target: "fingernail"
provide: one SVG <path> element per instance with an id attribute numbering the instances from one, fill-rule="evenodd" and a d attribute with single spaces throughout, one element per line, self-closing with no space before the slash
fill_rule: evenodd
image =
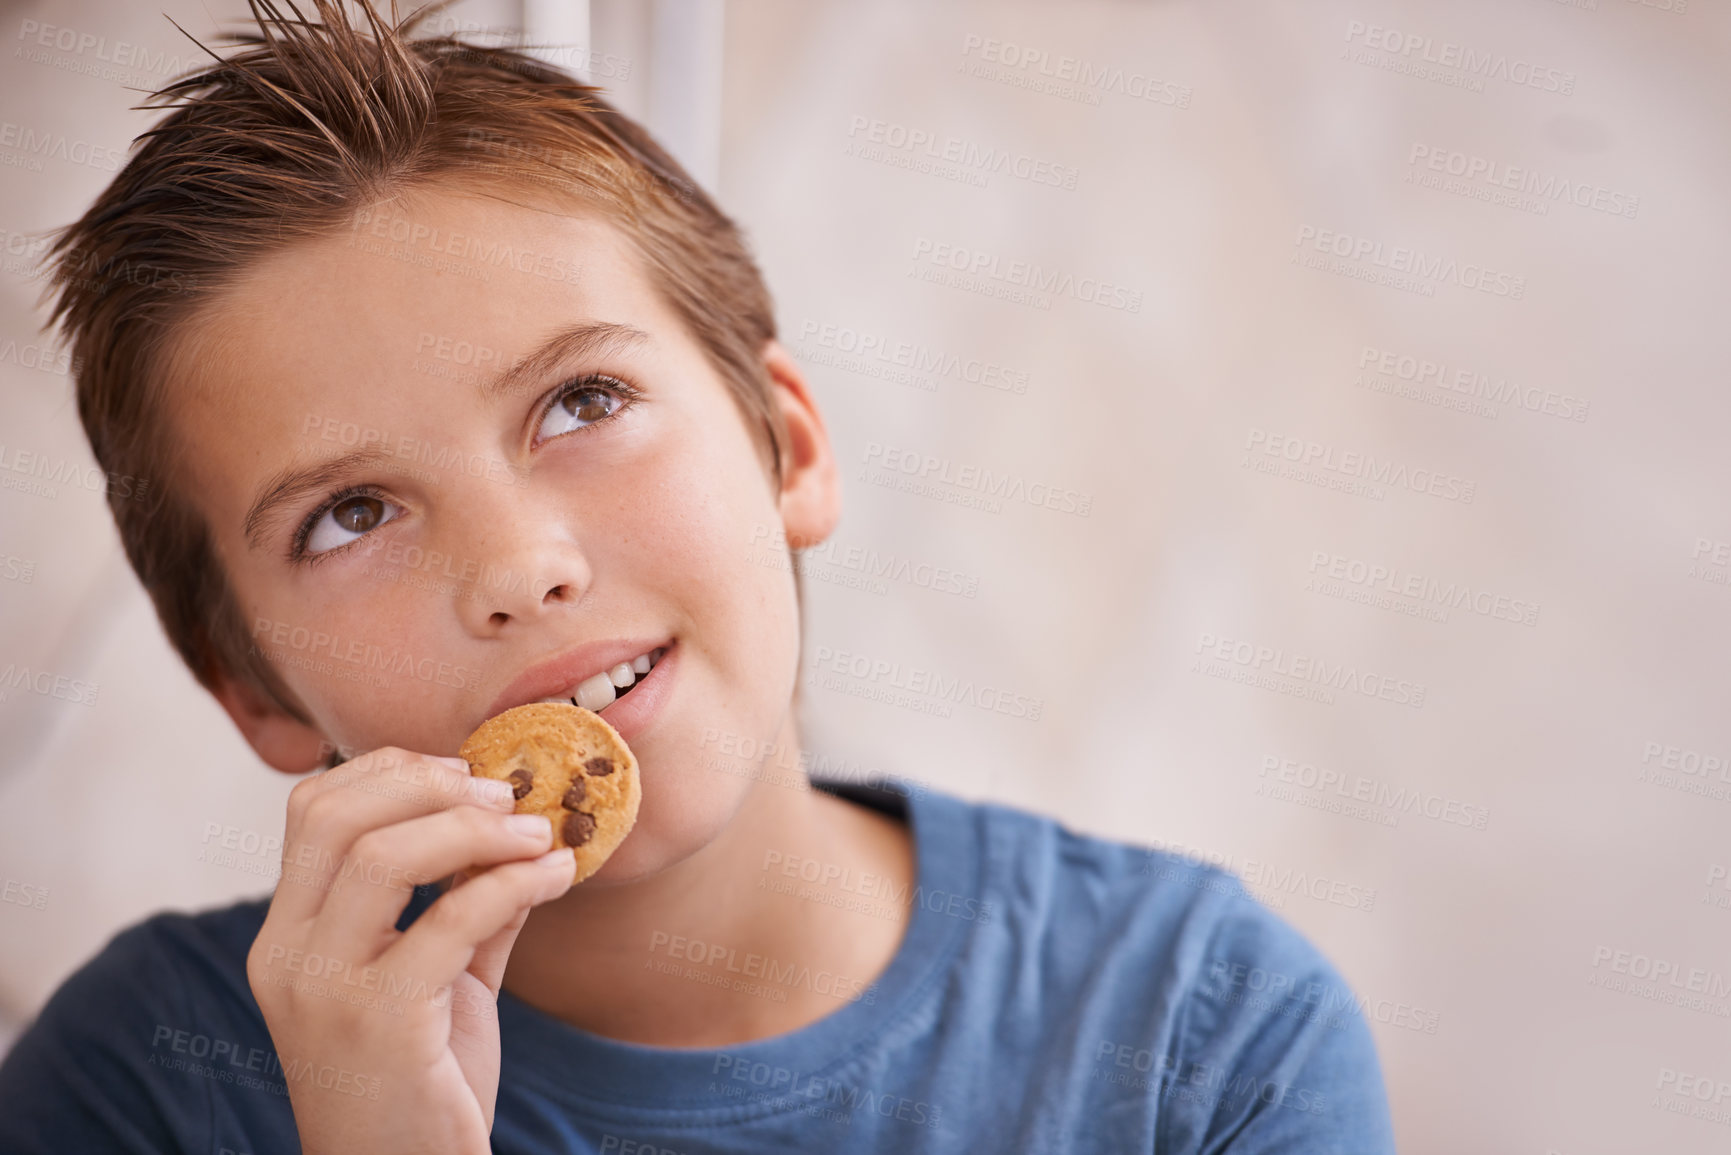
<path id="1" fill-rule="evenodd" d="M 439 761 L 456 770 L 466 773 L 470 772 L 470 764 L 465 760 L 458 757 L 450 757 L 436 756 L 435 760 Z"/>
<path id="2" fill-rule="evenodd" d="M 568 846 L 551 851 L 534 860 L 537 865 L 550 867 L 561 866 L 567 870 L 574 870 L 574 850 Z"/>
<path id="3" fill-rule="evenodd" d="M 527 837 L 537 837 L 546 839 L 551 837 L 551 824 L 549 819 L 543 815 L 535 814 L 515 814 L 506 818 L 506 826 L 512 833 Z"/>

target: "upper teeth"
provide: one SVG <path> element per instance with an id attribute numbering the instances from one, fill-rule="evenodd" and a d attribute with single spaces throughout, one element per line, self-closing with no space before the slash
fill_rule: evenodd
<path id="1" fill-rule="evenodd" d="M 628 662 L 622 662 L 607 670 L 596 674 L 573 686 L 562 696 L 540 699 L 544 702 L 559 702 L 572 701 L 579 706 L 599 713 L 618 698 L 618 693 L 632 686 L 640 675 L 647 674 L 665 653 L 665 647 L 659 647 Z"/>

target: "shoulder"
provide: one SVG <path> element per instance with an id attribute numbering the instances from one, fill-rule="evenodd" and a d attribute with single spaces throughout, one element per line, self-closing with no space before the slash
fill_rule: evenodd
<path id="1" fill-rule="evenodd" d="M 96 956 L 66 980 L 44 1009 L 42 1019 L 81 1018 L 80 1009 L 95 1003 L 120 1007 L 167 1006 L 235 1002 L 257 1009 L 245 973 L 245 961 L 269 907 L 263 898 L 200 912 L 163 912 L 118 932 Z"/>
<path id="2" fill-rule="evenodd" d="M 1156 998 L 1165 1003 L 1246 962 L 1286 965 L 1289 959 L 1321 960 L 1307 942 L 1249 893 L 1237 877 L 1219 868 L 1148 847 L 1079 832 L 1050 817 L 998 803 L 966 801 L 933 792 L 918 804 L 922 813 L 937 815 L 950 838 L 971 847 L 978 858 L 972 880 L 980 907 L 999 925 L 995 934 L 980 936 L 976 949 L 1039 958 L 1042 971 L 1053 980 L 1122 983 L 1122 998 Z"/>
<path id="3" fill-rule="evenodd" d="M 203 912 L 158 914 L 120 932 L 58 988 L 34 1021 L 19 1037 L 0 1068 L 0 1149 L 24 1151 L 79 1149 L 79 1144 L 105 1144 L 141 1150 L 178 1150 L 208 1126 L 211 1079 L 198 1073 L 236 1049 L 270 1046 L 268 1034 L 246 979 L 245 960 L 269 902 L 258 900 Z"/>
<path id="4" fill-rule="evenodd" d="M 1054 818 L 998 803 L 970 802 L 934 794 L 952 813 L 951 821 L 966 821 L 976 829 L 983 862 L 981 886 L 1022 906 L 1074 922 L 1110 919 L 1121 931 L 1123 918 L 1161 925 L 1190 951 L 1186 966 L 1211 973 L 1253 963 L 1328 971 L 1328 963 L 1304 937 L 1250 892 L 1238 876 L 1216 865 L 1168 851 L 1076 831 Z"/>
<path id="5" fill-rule="evenodd" d="M 1232 1151 L 1393 1152 L 1394 1144 L 1382 1074 L 1372 1036 L 1355 992 L 1332 963 L 1298 930 L 1257 901 L 1235 902 L 1214 920 L 1163 1061 L 1164 1133 L 1171 1151 L 1209 1150 L 1225 1136 L 1235 1136 Z"/>
<path id="6" fill-rule="evenodd" d="M 38 1022 L 81 1018 L 91 1004 L 108 1004 L 168 1006 L 195 993 L 204 998 L 232 995 L 252 1001 L 245 975 L 245 960 L 269 906 L 262 898 L 195 913 L 171 912 L 159 913 L 117 933 L 101 951 L 66 980 L 45 1007 Z"/>
<path id="7" fill-rule="evenodd" d="M 1152 848 L 1077 831 L 1053 818 L 1003 804 L 950 801 L 964 811 L 978 831 L 983 860 L 982 885 L 1034 916 L 1064 922 L 1072 933 L 1094 926 L 1121 942 L 1124 929 L 1134 928 L 1186 953 L 1185 965 L 1195 964 L 1194 955 L 1225 919 L 1237 918 L 1255 924 L 1270 914 L 1232 874 L 1211 865 Z"/>
<path id="8" fill-rule="evenodd" d="M 984 895 L 1004 910 L 994 951 L 1019 956 L 1047 977 L 1044 999 L 1081 1011 L 1098 1030 L 1087 1056 L 1098 1079 L 1156 1096 L 1162 1151 L 1217 1150 L 1230 1137 L 1232 1151 L 1392 1152 L 1393 1143 L 1381 1073 L 1371 1035 L 1350 985 L 1317 947 L 1222 868 L 1172 853 L 1077 832 L 1050 818 L 995 804 L 956 803 L 981 832 Z"/>

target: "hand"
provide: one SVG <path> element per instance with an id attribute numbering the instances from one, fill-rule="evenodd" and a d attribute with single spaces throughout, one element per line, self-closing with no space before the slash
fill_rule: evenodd
<path id="1" fill-rule="evenodd" d="M 496 1002 L 508 955 L 531 907 L 563 895 L 573 883 L 574 863 L 570 849 L 552 851 L 552 828 L 543 816 L 514 816 L 510 783 L 470 776 L 464 762 L 385 747 L 299 783 L 289 796 L 281 880 L 247 962 L 248 979 L 278 1051 L 304 1154 L 445 1152 L 481 1155 L 488 1152 L 501 1064 Z M 456 873 L 459 880 L 404 932 L 394 928 L 415 886 Z"/>

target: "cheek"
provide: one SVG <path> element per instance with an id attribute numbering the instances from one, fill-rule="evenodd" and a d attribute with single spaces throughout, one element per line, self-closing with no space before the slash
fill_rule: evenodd
<path id="1" fill-rule="evenodd" d="M 632 523 L 636 539 L 625 584 L 641 587 L 674 613 L 667 626 L 680 636 L 686 665 L 673 721 L 645 751 L 643 834 L 619 868 L 624 871 L 683 856 L 715 836 L 760 773 L 736 758 L 718 759 L 717 734 L 762 746 L 776 741 L 787 718 L 798 668 L 799 632 L 798 606 L 771 485 L 741 428 L 739 440 L 691 434 L 667 441 L 643 472 Z M 723 410 L 718 419 L 739 422 L 735 415 Z"/>
<path id="2" fill-rule="evenodd" d="M 448 600 L 403 579 L 425 576 L 406 565 L 389 569 L 369 555 L 344 560 L 345 579 L 313 594 L 318 583 L 299 584 L 243 571 L 233 581 L 253 658 L 266 662 L 310 712 L 316 729 L 344 747 L 368 750 L 387 743 L 425 749 L 439 732 L 434 721 L 450 715 L 443 703 L 474 689 L 482 672 L 474 657 L 435 631 Z"/>
<path id="3" fill-rule="evenodd" d="M 633 524 L 648 527 L 638 573 L 663 575 L 661 580 L 678 584 L 677 601 L 688 608 L 698 643 L 721 666 L 734 675 L 768 685 L 786 682 L 796 659 L 798 616 L 787 552 L 780 544 L 780 526 L 771 484 L 749 452 L 749 443 L 740 444 L 688 441 L 683 449 L 666 454 Z"/>

